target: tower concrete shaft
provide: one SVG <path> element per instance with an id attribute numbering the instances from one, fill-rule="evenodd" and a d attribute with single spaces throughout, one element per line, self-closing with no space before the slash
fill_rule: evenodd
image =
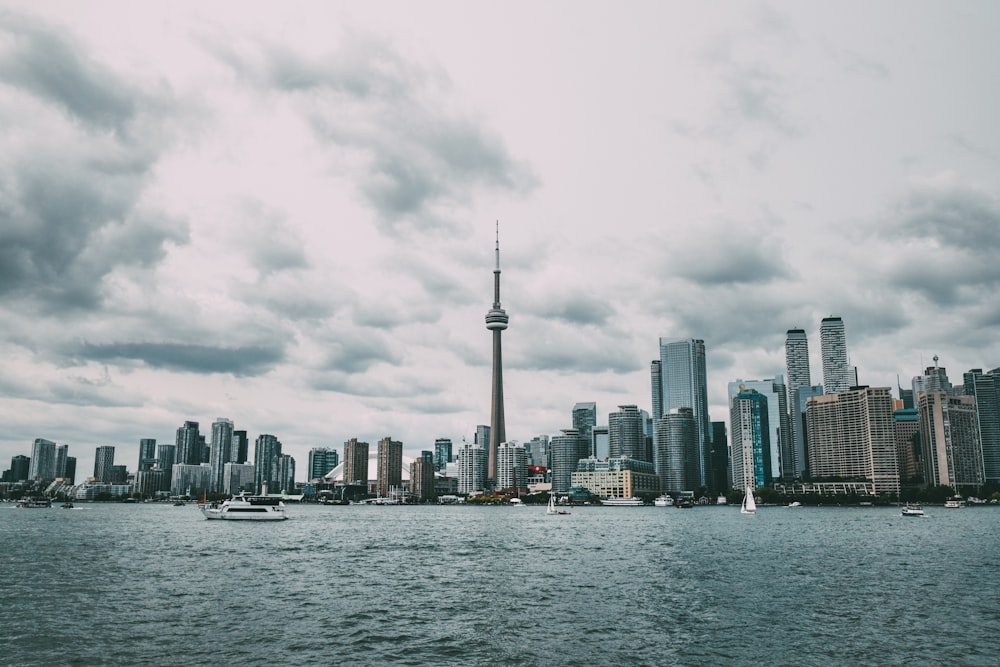
<path id="1" fill-rule="evenodd" d="M 496 482 L 496 469 L 498 445 L 506 440 L 503 393 L 502 370 L 501 333 L 507 327 L 509 319 L 505 311 L 501 307 L 500 288 L 499 236 L 497 227 L 497 236 L 495 252 L 494 287 L 494 300 L 492 309 L 486 315 L 486 328 L 492 331 L 493 345 L 492 384 L 490 435 L 487 478 L 492 482 Z"/>

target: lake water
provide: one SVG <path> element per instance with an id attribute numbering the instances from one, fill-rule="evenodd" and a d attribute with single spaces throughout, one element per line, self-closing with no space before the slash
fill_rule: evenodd
<path id="1" fill-rule="evenodd" d="M 742 516 L 736 507 L 660 508 L 575 507 L 569 516 L 546 516 L 544 507 L 398 506 L 289 506 L 290 521 L 261 524 L 204 520 L 194 506 L 94 504 L 78 509 L 15 509 L 5 503 L 0 509 L 0 664 L 16 665 L 706 665 L 1000 665 L 1000 508 L 927 509 L 927 518 L 903 518 L 895 508 L 761 508 L 756 516 Z"/>

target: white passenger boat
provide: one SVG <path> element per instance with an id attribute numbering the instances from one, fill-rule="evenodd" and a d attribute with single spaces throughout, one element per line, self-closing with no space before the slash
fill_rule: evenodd
<path id="1" fill-rule="evenodd" d="M 201 510 L 206 519 L 258 521 L 277 521 L 287 519 L 284 503 L 278 498 L 265 496 L 252 496 L 241 494 L 224 501 L 220 504 L 216 503 L 205 506 Z"/>
<path id="2" fill-rule="evenodd" d="M 609 497 L 601 501 L 602 505 L 609 506 L 640 506 L 644 505 L 643 501 L 637 497 L 625 498 Z"/>
<path id="3" fill-rule="evenodd" d="M 654 499 L 653 504 L 657 507 L 667 507 L 672 506 L 674 502 L 672 497 L 668 495 L 662 495 Z"/>
<path id="4" fill-rule="evenodd" d="M 921 506 L 916 504 L 909 503 L 901 509 L 901 516 L 910 516 L 921 517 L 925 516 L 925 512 Z"/>

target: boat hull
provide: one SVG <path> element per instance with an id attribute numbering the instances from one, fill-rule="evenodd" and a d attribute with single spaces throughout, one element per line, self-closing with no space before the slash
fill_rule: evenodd
<path id="1" fill-rule="evenodd" d="M 285 520 L 288 518 L 283 510 L 269 510 L 265 512 L 246 513 L 233 511 L 227 511 L 220 509 L 205 508 L 201 510 L 206 519 L 212 520 L 249 521 L 276 521 Z"/>

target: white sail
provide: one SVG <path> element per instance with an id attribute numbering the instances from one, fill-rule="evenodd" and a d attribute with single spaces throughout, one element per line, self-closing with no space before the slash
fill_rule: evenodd
<path id="1" fill-rule="evenodd" d="M 748 514 L 756 513 L 756 505 L 753 493 L 753 488 L 748 484 L 741 508 L 741 513 Z"/>
<path id="2" fill-rule="evenodd" d="M 557 512 L 555 505 L 555 495 L 550 493 L 548 506 L 547 510 L 547 514 L 556 514 Z"/>

